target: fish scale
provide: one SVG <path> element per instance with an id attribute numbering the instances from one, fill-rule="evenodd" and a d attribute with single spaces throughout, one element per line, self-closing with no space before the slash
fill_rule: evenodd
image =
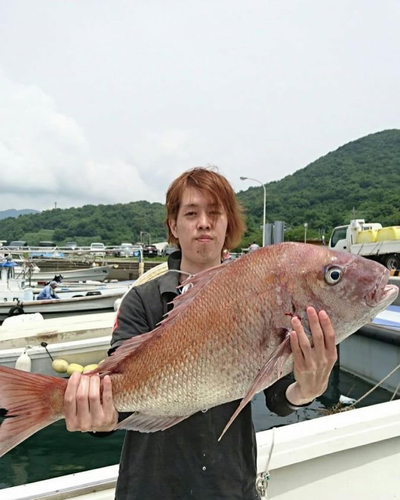
<path id="1" fill-rule="evenodd" d="M 384 266 L 358 256 L 305 244 L 283 243 L 257 250 L 241 258 L 194 275 L 184 282 L 188 290 L 174 299 L 174 308 L 156 329 L 126 341 L 98 368 L 85 376 L 110 374 L 116 410 L 133 413 L 118 424 L 117 428 L 153 432 L 166 429 L 199 411 L 242 398 L 238 409 L 227 424 L 225 431 L 254 394 L 264 389 L 293 369 L 288 333 L 291 329 L 291 317 L 299 316 L 307 334 L 309 328 L 306 312 L 308 305 L 327 312 L 334 328 L 337 343 L 356 331 L 396 299 L 398 288 L 388 284 L 389 272 Z M 0 456 L 41 428 L 63 417 L 63 402 L 66 380 L 0 367 L 0 405 L 9 417 L 0 426 Z"/>

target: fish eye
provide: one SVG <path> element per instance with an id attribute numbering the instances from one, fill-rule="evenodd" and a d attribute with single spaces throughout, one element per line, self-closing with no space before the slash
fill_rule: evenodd
<path id="1" fill-rule="evenodd" d="M 337 267 L 331 267 L 326 270 L 325 274 L 325 278 L 326 282 L 330 285 L 334 285 L 338 283 L 341 280 L 342 276 L 342 269 L 341 269 Z"/>

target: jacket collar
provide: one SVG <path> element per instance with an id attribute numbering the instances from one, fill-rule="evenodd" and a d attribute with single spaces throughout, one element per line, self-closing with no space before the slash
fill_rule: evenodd
<path id="1" fill-rule="evenodd" d="M 177 295 L 177 288 L 180 283 L 180 276 L 178 272 L 167 272 L 161 277 L 159 282 L 160 292 L 162 295 L 166 293 L 170 294 Z M 171 253 L 168 259 L 168 268 L 170 269 L 179 270 L 181 262 L 181 250 Z"/>

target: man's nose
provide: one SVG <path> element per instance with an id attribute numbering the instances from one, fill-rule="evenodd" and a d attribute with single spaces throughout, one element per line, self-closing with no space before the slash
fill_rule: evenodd
<path id="1" fill-rule="evenodd" d="M 198 224 L 199 229 L 209 229 L 211 226 L 211 221 L 209 216 L 205 213 L 201 213 L 199 217 Z"/>

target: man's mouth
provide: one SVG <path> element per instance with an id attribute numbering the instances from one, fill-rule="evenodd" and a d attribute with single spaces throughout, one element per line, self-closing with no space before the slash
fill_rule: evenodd
<path id="1" fill-rule="evenodd" d="M 198 236 L 197 241 L 202 242 L 207 242 L 212 241 L 212 238 L 211 237 L 206 235 L 203 235 L 199 237 Z"/>

